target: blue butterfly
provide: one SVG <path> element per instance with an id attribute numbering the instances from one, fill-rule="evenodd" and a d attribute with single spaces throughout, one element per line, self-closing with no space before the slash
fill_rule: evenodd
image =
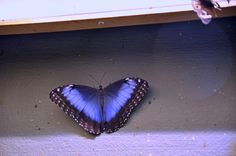
<path id="1" fill-rule="evenodd" d="M 83 129 L 89 133 L 94 135 L 98 135 L 104 132 L 111 133 L 116 131 L 120 128 L 124 126 L 134 109 L 137 107 L 147 91 L 149 87 L 148 82 L 142 79 L 138 78 L 126 78 L 117 81 L 109 85 L 105 88 L 99 85 L 99 89 L 81 85 L 68 85 L 56 88 L 50 92 L 50 99 L 58 105 L 61 109 L 78 123 Z"/>

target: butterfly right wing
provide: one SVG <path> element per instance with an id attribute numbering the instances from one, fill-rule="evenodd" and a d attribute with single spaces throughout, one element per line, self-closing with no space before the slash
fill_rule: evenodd
<path id="1" fill-rule="evenodd" d="M 149 87 L 148 82 L 142 79 L 138 78 L 127 78 L 115 82 L 111 84 L 104 89 L 104 112 L 105 130 L 107 133 L 111 133 L 116 131 L 120 128 L 124 126 L 128 120 L 130 116 L 138 106 L 146 93 Z"/>
<path id="2" fill-rule="evenodd" d="M 58 105 L 63 111 L 77 122 L 83 129 L 91 134 L 95 135 L 99 135 L 101 133 L 102 113 L 100 103 L 98 90 L 94 88 L 89 87 L 80 85 L 68 85 L 56 88 L 50 92 L 50 99 Z"/>

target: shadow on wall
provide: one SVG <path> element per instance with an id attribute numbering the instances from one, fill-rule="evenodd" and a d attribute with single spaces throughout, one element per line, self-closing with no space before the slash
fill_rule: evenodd
<path id="1" fill-rule="evenodd" d="M 73 83 L 93 86 L 97 86 L 87 75 L 91 74 L 99 80 L 104 72 L 108 73 L 104 80 L 104 86 L 116 80 L 129 76 L 136 76 L 146 79 L 150 84 L 151 88 L 141 107 L 134 114 L 126 126 L 120 132 L 161 131 L 235 130 L 236 109 L 235 86 L 236 82 L 235 49 L 228 37 L 236 34 L 235 30 L 230 33 L 219 23 L 224 22 L 235 26 L 234 17 L 227 20 L 215 20 L 208 26 L 202 25 L 199 21 L 147 26 L 108 29 L 72 32 L 16 36 L 7 36 L 0 39 L 1 60 L 0 67 L 0 88 L 1 92 L 0 103 L 0 136 L 18 136 L 47 135 L 65 133 L 73 133 L 86 136 L 86 133 L 73 122 L 55 105 L 49 100 L 48 95 L 51 90 L 60 85 Z"/>

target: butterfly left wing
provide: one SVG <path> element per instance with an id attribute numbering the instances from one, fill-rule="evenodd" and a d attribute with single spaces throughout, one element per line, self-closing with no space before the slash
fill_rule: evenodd
<path id="1" fill-rule="evenodd" d="M 51 91 L 50 95 L 50 99 L 54 102 L 68 115 L 72 118 L 86 131 L 94 135 L 99 135 L 102 131 L 101 127 L 102 119 L 102 114 L 100 102 L 99 94 L 97 89 L 86 86 L 78 85 L 67 85 L 65 86 L 59 87 Z"/>
<path id="2" fill-rule="evenodd" d="M 149 86 L 148 85 L 147 81 L 144 80 L 139 78 L 126 78 L 113 83 L 108 86 L 104 89 L 104 97 L 103 118 L 104 122 L 105 130 L 107 133 L 111 133 L 116 131 L 120 128 L 124 126 L 131 114 L 139 104 L 142 99 L 147 91 Z"/>

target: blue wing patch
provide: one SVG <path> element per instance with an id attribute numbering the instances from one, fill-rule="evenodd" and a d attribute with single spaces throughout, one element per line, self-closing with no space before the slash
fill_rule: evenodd
<path id="1" fill-rule="evenodd" d="M 61 87 L 59 87 L 51 91 L 50 96 L 51 100 L 57 104 L 63 111 L 71 117 L 85 130 L 91 134 L 98 135 L 105 131 L 108 133 L 115 132 L 120 128 L 124 126 L 131 114 L 138 105 L 144 96 L 148 89 L 148 84 L 145 80 L 138 78 L 126 78 L 115 82 L 109 85 L 105 88 L 101 88 L 97 89 L 86 86 L 78 85 L 68 85 Z"/>
<path id="2" fill-rule="evenodd" d="M 62 94 L 70 103 L 73 106 L 80 112 L 82 111 L 89 117 L 99 123 L 102 121 L 102 116 L 101 109 L 99 101 L 98 91 L 95 89 L 90 87 L 82 86 L 68 86 L 64 88 L 63 87 Z"/>

